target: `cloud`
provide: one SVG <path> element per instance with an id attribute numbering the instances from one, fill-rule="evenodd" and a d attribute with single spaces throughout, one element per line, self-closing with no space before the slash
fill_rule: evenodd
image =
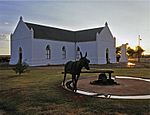
<path id="1" fill-rule="evenodd" d="M 10 39 L 8 34 L 0 34 L 0 41 L 9 41 L 9 39 Z"/>
<path id="2" fill-rule="evenodd" d="M 0 55 L 3 54 L 10 54 L 10 50 L 9 41 L 1 40 L 0 41 Z"/>
<path id="3" fill-rule="evenodd" d="M 6 25 L 10 24 L 8 22 L 4 22 L 5 26 Z"/>
<path id="4" fill-rule="evenodd" d="M 29 22 L 40 24 L 48 25 L 56 27 L 74 30 L 90 28 L 104 26 L 105 21 L 108 21 L 109 26 L 112 31 L 113 35 L 117 37 L 117 42 L 120 44 L 127 42 L 131 44 L 136 45 L 137 43 L 135 42 L 136 38 L 136 36 L 140 34 L 142 36 L 143 40 L 143 46 L 148 49 L 149 49 L 149 36 L 150 38 L 149 29 L 150 25 L 149 21 L 150 13 L 150 4 L 149 0 L 113 0 L 77 0 L 78 1 L 70 0 L 53 0 L 51 1 L 36 1 L 38 2 L 32 1 L 6 1 L 4 2 L 0 1 L 0 32 L 7 33 L 12 33 L 14 29 L 15 28 L 20 16 L 23 16 L 23 20 Z M 5 40 L 3 36 L 0 40 Z M 148 51 L 150 50 L 145 50 Z"/>
<path id="5" fill-rule="evenodd" d="M 7 34 L 0 34 L 0 55 L 3 54 L 10 54 L 10 44 L 9 35 Z"/>

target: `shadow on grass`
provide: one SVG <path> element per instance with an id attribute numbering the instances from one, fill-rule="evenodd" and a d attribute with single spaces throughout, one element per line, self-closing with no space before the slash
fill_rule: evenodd
<path id="1" fill-rule="evenodd" d="M 16 111 L 16 108 L 13 103 L 7 102 L 8 101 L 3 102 L 5 101 L 0 101 L 0 108 L 1 110 L 13 112 Z"/>
<path id="2" fill-rule="evenodd" d="M 16 78 L 21 77 L 23 77 L 23 75 L 12 75 L 10 76 L 4 77 L 0 77 L 0 80 L 7 80 Z"/>

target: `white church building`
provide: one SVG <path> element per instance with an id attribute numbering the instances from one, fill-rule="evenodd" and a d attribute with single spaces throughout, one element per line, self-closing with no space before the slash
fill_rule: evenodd
<path id="1" fill-rule="evenodd" d="M 106 22 L 104 27 L 94 28 L 85 30 L 73 31 L 61 29 L 53 27 L 44 26 L 42 25 L 25 22 L 21 16 L 20 19 L 15 29 L 14 33 L 11 34 L 11 55 L 10 64 L 12 65 L 17 64 L 20 56 L 21 55 L 23 61 L 27 63 L 31 66 L 52 65 L 64 64 L 68 61 L 73 60 L 78 60 L 80 57 L 80 50 L 83 54 L 84 55 L 86 51 L 88 55 L 89 56 L 87 56 L 90 61 L 90 64 L 106 64 L 108 60 L 108 58 L 110 63 L 116 63 L 116 40 L 113 36 L 108 26 L 107 22 Z"/>

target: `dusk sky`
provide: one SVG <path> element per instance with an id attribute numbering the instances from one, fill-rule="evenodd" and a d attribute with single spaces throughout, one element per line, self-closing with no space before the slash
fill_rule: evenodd
<path id="1" fill-rule="evenodd" d="M 28 1 L 14 1 L 0 1 L 0 54 L 9 54 L 9 37 L 10 33 L 13 33 L 18 21 L 20 16 L 23 16 L 23 21 L 30 22 L 50 26 L 55 27 L 72 30 L 79 30 L 93 28 L 100 27 L 104 26 L 105 22 L 107 21 L 110 28 L 112 32 L 113 36 L 115 36 L 117 40 L 117 46 L 120 46 L 122 44 L 127 43 L 133 48 L 138 45 L 138 35 L 140 35 L 142 39 L 140 43 L 141 47 L 145 50 L 145 54 L 150 54 L 150 0 L 93 0 L 64 0 L 34 1 L 36 0 Z"/>

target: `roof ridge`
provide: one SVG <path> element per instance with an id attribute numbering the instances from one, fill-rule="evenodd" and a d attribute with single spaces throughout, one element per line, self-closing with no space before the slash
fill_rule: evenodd
<path id="1" fill-rule="evenodd" d="M 74 32 L 78 32 L 82 31 L 91 30 L 105 28 L 103 27 L 97 27 L 84 29 L 79 30 L 81 29 L 77 30 L 72 30 L 60 28 L 52 26 L 48 26 L 34 23 L 29 22 L 25 22 L 26 24 L 30 24 L 34 25 L 39 26 L 50 28 L 62 30 Z"/>
<path id="2" fill-rule="evenodd" d="M 88 31 L 98 29 L 103 29 L 105 27 L 98 27 L 96 28 L 92 28 L 80 30 L 74 31 L 77 32 Z"/>
<path id="3" fill-rule="evenodd" d="M 34 23 L 26 22 L 24 23 L 28 25 L 29 24 L 39 26 L 43 27 L 56 29 L 61 30 L 73 32 L 76 32 L 71 30 L 61 28 L 50 26 L 42 25 Z"/>

